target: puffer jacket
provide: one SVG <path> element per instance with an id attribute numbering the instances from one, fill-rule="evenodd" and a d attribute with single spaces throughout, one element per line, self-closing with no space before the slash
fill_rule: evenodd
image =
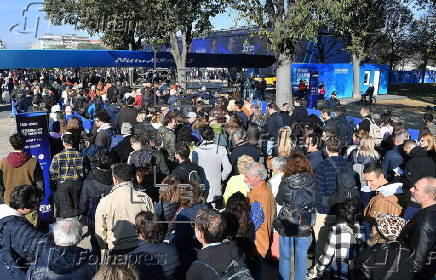
<path id="1" fill-rule="evenodd" d="M 279 188 L 276 198 L 276 202 L 283 207 L 287 207 L 291 209 L 295 209 L 297 213 L 309 210 L 315 208 L 315 187 L 313 177 L 307 173 L 302 173 L 298 174 L 295 174 L 287 177 L 283 177 L 281 182 Z M 307 236 L 311 234 L 308 227 L 302 226 L 298 226 L 298 228 L 293 229 L 292 232 L 294 232 L 293 236 Z"/>
<path id="2" fill-rule="evenodd" d="M 76 279 L 91 280 L 97 269 L 96 262 L 97 258 L 95 256 L 91 256 L 88 250 L 85 250 L 75 246 L 62 247 L 57 246 L 49 250 L 45 250 L 42 254 L 42 256 L 38 258 L 36 263 L 32 265 L 28 271 L 27 276 L 27 280 L 71 280 Z M 94 258 L 94 264 L 87 263 L 90 261 L 91 263 Z"/>
<path id="3" fill-rule="evenodd" d="M 83 185 L 80 198 L 80 204 L 79 204 L 82 215 L 86 215 L 88 211 L 92 206 L 94 200 L 100 196 L 104 196 L 109 193 L 112 189 L 113 184 L 112 177 L 112 171 L 108 170 L 93 169 L 88 176 L 84 182 Z"/>
<path id="4" fill-rule="evenodd" d="M 31 263 L 38 259 L 41 255 L 42 249 L 49 248 L 55 245 L 53 243 L 49 236 L 38 231 L 21 215 L 14 209 L 5 204 L 0 204 L 0 279 L 5 280 L 18 280 L 25 279 L 28 262 Z"/>

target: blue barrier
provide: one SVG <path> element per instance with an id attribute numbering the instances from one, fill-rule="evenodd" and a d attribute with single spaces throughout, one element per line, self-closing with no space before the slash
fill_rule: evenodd
<path id="1" fill-rule="evenodd" d="M 410 139 L 415 140 L 419 140 L 419 130 L 413 129 L 408 129 L 409 135 L 410 135 Z M 261 103 L 262 113 L 265 114 L 268 103 L 268 102 L 256 100 L 253 100 L 253 104 L 258 105 L 259 101 Z M 321 118 L 321 111 L 319 110 L 306 108 L 308 115 L 312 115 L 311 114 L 315 115 L 319 118 Z M 348 120 L 354 122 L 352 123 L 356 126 L 360 123 L 362 119 L 357 117 L 350 116 L 346 116 Z M 331 113 L 331 116 L 334 117 L 333 113 Z"/>

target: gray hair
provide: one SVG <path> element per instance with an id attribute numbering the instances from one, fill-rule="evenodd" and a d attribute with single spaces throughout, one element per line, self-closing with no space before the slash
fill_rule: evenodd
<path id="1" fill-rule="evenodd" d="M 257 162 L 254 162 L 249 165 L 248 166 L 245 175 L 258 175 L 262 181 L 265 181 L 267 178 L 268 174 L 266 168 L 261 164 Z"/>
<path id="2" fill-rule="evenodd" d="M 82 226 L 80 222 L 79 222 L 77 218 L 68 218 L 57 221 L 54 225 L 53 230 L 54 241 L 56 245 L 61 246 L 73 246 L 77 244 L 81 241 L 82 237 Z"/>
<path id="3" fill-rule="evenodd" d="M 398 132 L 393 136 L 394 140 L 399 141 L 397 142 L 403 143 L 407 140 L 409 139 L 409 132 L 408 134 L 407 130 L 400 130 L 402 131 Z"/>
<path id="4" fill-rule="evenodd" d="M 235 138 L 240 140 L 244 140 L 246 136 L 246 132 L 242 129 L 234 129 L 232 132 L 232 139 L 236 139 Z"/>
<path id="5" fill-rule="evenodd" d="M 436 202 L 436 178 L 432 177 L 424 177 L 424 178 L 420 180 L 422 180 L 426 183 L 424 187 L 424 191 L 427 195 L 428 194 L 432 195 L 434 201 L 435 200 Z"/>
<path id="6" fill-rule="evenodd" d="M 279 171 L 283 171 L 287 161 L 286 158 L 282 157 L 274 157 L 271 162 L 272 168 Z"/>

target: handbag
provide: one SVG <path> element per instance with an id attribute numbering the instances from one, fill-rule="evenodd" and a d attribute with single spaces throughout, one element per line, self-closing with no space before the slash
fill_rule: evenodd
<path id="1" fill-rule="evenodd" d="M 316 220 L 316 209 L 313 207 L 306 207 L 302 209 L 293 209 L 285 205 L 281 209 L 279 213 L 273 222 L 273 226 L 275 230 L 279 233 L 279 235 L 288 237 L 293 236 L 307 236 L 311 234 L 311 229 L 314 225 Z"/>

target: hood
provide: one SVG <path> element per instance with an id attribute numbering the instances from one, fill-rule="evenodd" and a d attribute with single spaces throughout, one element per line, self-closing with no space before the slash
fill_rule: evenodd
<path id="1" fill-rule="evenodd" d="M 104 185 L 107 185 L 112 186 L 113 184 L 112 174 L 111 170 L 103 170 L 96 168 L 97 169 L 93 169 L 89 175 L 91 179 L 92 179 Z"/>
<path id="2" fill-rule="evenodd" d="M 7 162 L 12 166 L 15 168 L 17 168 L 25 164 L 31 157 L 31 155 L 25 152 L 11 152 L 7 157 Z"/>
<path id="3" fill-rule="evenodd" d="M 288 177 L 283 177 L 282 179 L 282 183 L 286 184 L 292 189 L 300 189 L 312 186 L 314 184 L 312 176 L 311 176 L 307 173 L 302 173 L 298 174 L 295 174 Z"/>
<path id="4" fill-rule="evenodd" d="M 410 152 L 410 156 L 411 158 L 414 157 L 423 157 L 427 156 L 427 154 L 426 150 L 422 147 L 417 147 L 413 148 Z"/>
<path id="5" fill-rule="evenodd" d="M 97 133 L 103 130 L 111 129 L 112 127 L 110 123 L 106 123 L 102 124 L 97 130 Z"/>
<path id="6" fill-rule="evenodd" d="M 2 219 L 6 217 L 15 216 L 21 217 L 22 215 L 16 210 L 10 207 L 9 205 L 5 204 L 0 204 L 0 219 Z"/>
<path id="7" fill-rule="evenodd" d="M 49 250 L 48 259 L 48 266 L 49 270 L 57 274 L 69 274 L 80 268 L 82 266 L 86 264 L 90 254 L 88 250 L 85 250 L 75 246 L 68 246 L 64 247 L 58 246 Z"/>
<path id="8" fill-rule="evenodd" d="M 214 150 L 216 153 L 217 149 L 217 145 L 212 141 L 207 142 L 206 144 L 205 140 L 197 149 L 208 151 L 210 151 Z"/>
<path id="9" fill-rule="evenodd" d="M 384 196 L 387 197 L 392 195 L 399 194 L 403 193 L 403 187 L 402 189 L 403 184 L 401 183 L 391 183 L 393 184 L 389 184 L 382 186 L 376 190 L 380 193 Z"/>

